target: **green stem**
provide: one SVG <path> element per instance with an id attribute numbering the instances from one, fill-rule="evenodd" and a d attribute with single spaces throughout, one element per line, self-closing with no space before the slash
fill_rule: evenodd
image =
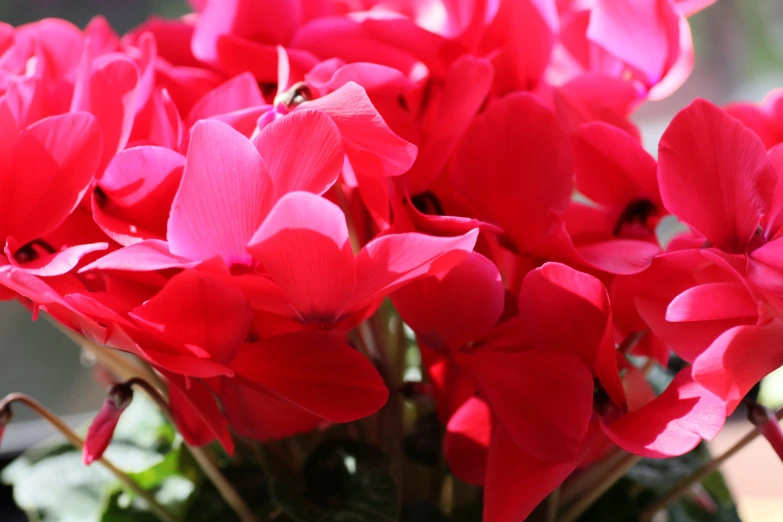
<path id="1" fill-rule="evenodd" d="M 190 452 L 204 473 L 215 487 L 228 506 L 233 510 L 242 522 L 260 522 L 254 513 L 220 470 L 217 464 L 207 453 L 203 448 L 186 444 Z M 160 392 L 146 380 L 139 378 L 133 378 L 123 383 L 128 386 L 136 386 L 142 389 L 148 396 L 154 400 L 164 415 L 175 425 L 170 407 Z"/>
<path id="2" fill-rule="evenodd" d="M 632 468 L 642 459 L 642 457 L 630 454 L 626 454 L 617 466 L 610 471 L 597 486 L 591 489 L 584 495 L 577 499 L 576 502 L 569 507 L 560 518 L 560 522 L 574 522 L 602 496 L 607 491 L 616 483 Z"/>
<path id="3" fill-rule="evenodd" d="M 18 393 L 13 393 L 6 396 L 0 403 L 0 411 L 9 411 L 12 403 L 22 403 L 47 421 L 66 438 L 68 442 L 78 450 L 83 450 L 84 440 L 76 434 L 73 430 L 51 411 L 34 399 L 24 394 Z M 129 489 L 147 502 L 152 513 L 163 522 L 177 522 L 177 518 L 156 500 L 152 493 L 144 489 L 138 484 L 126 473 L 118 468 L 110 461 L 102 456 L 98 461 Z"/>

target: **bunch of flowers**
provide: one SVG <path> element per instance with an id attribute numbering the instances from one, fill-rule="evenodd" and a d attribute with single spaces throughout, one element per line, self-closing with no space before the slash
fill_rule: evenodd
<path id="1" fill-rule="evenodd" d="M 402 473 L 403 441 L 422 412 L 435 411 L 443 435 L 440 447 L 451 480 L 482 487 L 484 522 L 522 522 L 552 493 L 614 458 L 614 481 L 641 457 L 678 457 L 715 436 L 751 388 L 783 362 L 783 151 L 777 94 L 762 105 L 739 104 L 723 108 L 698 99 L 676 116 L 661 139 L 657 159 L 644 150 L 631 115 L 640 104 L 672 94 L 688 77 L 695 60 L 687 17 L 713 2 L 706 0 L 193 0 L 194 13 L 177 20 L 153 19 L 120 38 L 101 17 L 82 30 L 54 18 L 18 27 L 0 25 L 0 243 L 0 294 L 52 319 L 116 362 L 116 351 L 132 354 L 144 370 L 133 379 L 158 400 L 188 445 L 196 448 L 216 442 L 231 456 L 237 441 L 271 442 L 303 434 L 320 438 L 339 426 L 386 449 L 401 497 L 419 485 Z M 102 457 L 129 398 L 126 383 L 115 386 L 84 441 L 86 463 Z M 574 521 L 604 490 L 553 501 L 553 520 Z M 680 368 L 667 388 L 655 391 L 646 376 L 669 365 L 673 350 Z M 218 488 L 245 522 L 257 516 L 217 478 Z M 773 440 L 776 423 L 761 413 L 755 417 Z M 10 421 L 10 401 L 6 401 L 0 424 Z"/>

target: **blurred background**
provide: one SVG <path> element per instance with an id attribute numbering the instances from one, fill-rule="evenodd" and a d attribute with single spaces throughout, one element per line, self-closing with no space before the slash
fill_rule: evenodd
<path id="1" fill-rule="evenodd" d="M 783 0 L 718 0 L 717 4 L 692 18 L 697 60 L 695 71 L 686 84 L 673 96 L 663 101 L 646 104 L 634 117 L 642 128 L 647 148 L 654 152 L 660 136 L 673 115 L 696 97 L 703 97 L 720 104 L 735 100 L 760 101 L 769 90 L 783 86 Z M 15 390 L 28 393 L 67 418 L 72 425 L 77 426 L 87 421 L 103 400 L 103 390 L 95 381 L 89 359 L 43 318 L 33 324 L 30 312 L 18 304 L 0 302 L 0 397 Z M 48 17 L 63 17 L 83 27 L 96 13 L 105 16 L 118 32 L 125 32 L 154 14 L 166 17 L 177 17 L 189 11 L 185 0 L 0 0 L 0 21 L 16 25 Z M 734 491 L 746 522 L 780 522 L 783 518 L 783 466 L 763 440 L 759 440 L 723 468 Z M 0 468 L 4 459 L 49 435 L 48 429 L 19 407 L 18 415 L 4 439 L 0 457 Z M 761 397 L 768 406 L 783 405 L 783 372 L 763 382 Z M 750 425 L 740 419 L 727 427 L 712 447 L 718 452 L 726 448 L 748 431 Z M 18 515 L 11 512 L 9 491 L 0 489 L 0 522 L 19 521 Z"/>

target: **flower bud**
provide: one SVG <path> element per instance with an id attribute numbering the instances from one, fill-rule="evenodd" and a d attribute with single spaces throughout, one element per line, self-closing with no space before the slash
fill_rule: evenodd
<path id="1" fill-rule="evenodd" d="M 783 431 L 775 414 L 767 408 L 758 404 L 751 404 L 749 406 L 748 419 L 755 425 L 759 431 L 768 441 L 783 462 Z"/>
<path id="2" fill-rule="evenodd" d="M 117 384 L 111 388 L 100 411 L 89 428 L 83 450 L 83 461 L 85 465 L 89 465 L 96 460 L 100 459 L 111 441 L 115 429 L 122 413 L 132 401 L 133 395 L 131 387 L 125 384 Z"/>

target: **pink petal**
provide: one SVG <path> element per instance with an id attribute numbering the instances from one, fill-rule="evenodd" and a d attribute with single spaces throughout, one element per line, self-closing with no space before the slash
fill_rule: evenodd
<path id="1" fill-rule="evenodd" d="M 507 96 L 495 102 L 472 122 L 455 154 L 453 183 L 456 191 L 474 212 L 474 217 L 501 226 L 513 240 L 520 252 L 529 252 L 543 242 L 559 225 L 558 216 L 566 212 L 571 197 L 573 180 L 568 144 L 556 116 L 529 94 L 519 93 Z"/>
<path id="2" fill-rule="evenodd" d="M 479 231 L 475 229 L 465 234 L 455 237 L 435 237 L 417 233 L 391 234 L 377 238 L 366 245 L 356 256 L 357 284 L 349 309 L 358 309 L 393 292 L 408 282 L 427 275 L 435 275 L 445 272 L 464 261 L 473 249 Z"/>
<path id="3" fill-rule="evenodd" d="M 273 183 L 278 196 L 294 191 L 305 191 L 321 194 L 325 192 L 335 183 L 342 169 L 344 158 L 344 152 L 340 132 L 334 121 L 321 111 L 313 110 L 297 110 L 264 127 L 253 141 L 262 157 Z"/>
<path id="4" fill-rule="evenodd" d="M 783 358 L 783 324 L 778 319 L 765 325 L 747 325 L 737 326 L 726 331 L 721 335 L 702 353 L 693 362 L 693 377 L 700 384 L 728 402 L 728 412 L 732 411 L 743 397 L 764 377 L 780 367 L 780 363 Z"/>
<path id="5" fill-rule="evenodd" d="M 331 335 L 314 332 L 297 332 L 259 342 L 250 349 L 242 350 L 231 365 L 238 374 L 267 390 L 319 416 L 334 422 L 350 422 L 372 414 L 384 405 L 388 397 L 388 390 L 372 364 L 358 352 Z"/>
<path id="6" fill-rule="evenodd" d="M 203 260 L 219 255 L 228 263 L 251 264 L 251 259 L 244 247 L 262 221 L 269 206 L 272 193 L 271 183 L 260 156 L 250 141 L 225 123 L 205 120 L 197 123 L 193 129 L 182 181 L 173 203 L 169 220 L 167 237 L 172 253 L 195 260 Z"/>
<path id="7" fill-rule="evenodd" d="M 100 199 L 94 199 L 93 210 L 93 217 L 104 232 L 119 243 L 125 246 L 138 242 L 142 239 L 165 237 L 167 220 L 172 202 L 180 181 L 185 158 L 177 152 L 157 146 L 141 146 L 124 150 L 117 154 L 108 165 L 99 183 L 100 188 L 106 196 L 108 208 L 102 208 Z"/>
<path id="8" fill-rule="evenodd" d="M 587 430 L 593 407 L 593 377 L 588 368 L 575 355 L 555 350 L 532 350 L 517 352 L 504 352 L 484 350 L 478 348 L 465 357 L 464 364 L 475 376 L 481 394 L 515 442 L 532 455 L 547 460 L 562 460 L 572 458 L 578 450 Z"/>
<path id="9" fill-rule="evenodd" d="M 244 72 L 213 89 L 201 98 L 190 111 L 187 119 L 191 126 L 201 119 L 217 119 L 230 125 L 245 136 L 249 136 L 254 132 L 258 116 L 269 108 L 262 96 L 258 83 L 250 73 Z"/>
<path id="10" fill-rule="evenodd" d="M 30 274 L 45 277 L 57 276 L 69 272 L 77 266 L 83 257 L 91 253 L 105 250 L 109 248 L 108 243 L 98 243 L 73 246 L 51 254 L 37 258 L 32 261 L 24 263 L 18 263 L 14 257 L 14 253 L 20 247 L 13 237 L 9 237 L 5 247 L 4 251 L 10 263 L 25 271 Z"/>
<path id="11" fill-rule="evenodd" d="M 718 0 L 674 0 L 675 7 L 686 16 L 690 16 L 714 4 Z"/>
<path id="12" fill-rule="evenodd" d="M 302 14 L 301 2 L 280 2 L 276 0 L 212 0 L 206 2 L 197 24 L 192 43 L 193 52 L 196 57 L 209 63 L 214 63 L 219 60 L 218 49 L 222 35 L 229 35 L 240 38 L 265 42 L 286 44 L 301 20 Z"/>
<path id="13" fill-rule="evenodd" d="M 477 397 L 472 397 L 451 417 L 446 428 L 443 451 L 452 473 L 461 480 L 479 486 L 484 483 L 489 448 L 492 435 L 492 422 L 490 409 L 485 401 Z"/>
<path id="14" fill-rule="evenodd" d="M 771 200 L 777 181 L 777 175 L 768 161 L 763 143 L 753 132 L 712 104 L 703 100 L 697 100 L 675 117 L 660 141 L 658 175 L 662 198 L 667 209 L 704 235 L 717 247 L 730 253 L 744 252 Z"/>
<path id="15" fill-rule="evenodd" d="M 492 262 L 480 254 L 471 252 L 467 259 L 444 274 L 419 279 L 392 293 L 391 298 L 402 319 L 412 328 L 421 342 L 430 347 L 445 350 L 458 348 L 479 338 L 491 329 L 501 316 L 504 306 L 505 292 L 499 272 Z"/>
<path id="16" fill-rule="evenodd" d="M 258 83 L 250 73 L 242 73 L 226 81 L 202 97 L 191 110 L 187 119 L 193 124 L 199 120 L 244 109 L 252 106 L 267 105 L 261 93 Z"/>
<path id="17" fill-rule="evenodd" d="M 166 242 L 152 239 L 139 242 L 127 247 L 116 250 L 85 266 L 78 271 L 81 273 L 94 270 L 149 271 L 163 270 L 169 268 L 186 268 L 194 266 L 199 263 L 173 254 L 169 250 L 169 246 Z"/>
<path id="18" fill-rule="evenodd" d="M 202 358 L 210 358 L 222 363 L 228 363 L 238 351 L 248 334 L 252 319 L 252 312 L 243 293 L 239 290 L 223 284 L 220 280 L 193 270 L 187 270 L 171 278 L 157 295 L 129 314 L 144 330 L 170 345 L 187 347 L 193 351 L 203 354 Z"/>
<path id="19" fill-rule="evenodd" d="M 650 458 L 662 458 L 682 455 L 692 450 L 703 440 L 712 440 L 725 424 L 726 410 L 726 403 L 693 380 L 690 367 L 680 371 L 661 396 L 637 410 L 610 422 L 602 421 L 602 428 L 605 434 L 626 451 Z"/>
<path id="20" fill-rule="evenodd" d="M 611 311 L 608 294 L 604 286 L 597 278 L 558 263 L 546 263 L 542 267 L 529 272 L 523 281 L 519 299 L 519 313 L 524 325 L 524 333 L 534 348 L 562 350 L 580 358 L 588 368 L 593 370 L 616 405 L 624 405 L 624 394 L 618 371 L 612 329 Z"/>
<path id="21" fill-rule="evenodd" d="M 661 249 L 657 244 L 642 240 L 624 239 L 615 239 L 577 246 L 577 250 L 582 259 L 594 267 L 612 274 L 625 275 L 635 274 L 641 272 L 649 267 L 656 256 L 661 253 Z"/>
<path id="22" fill-rule="evenodd" d="M 668 70 L 663 78 L 648 91 L 648 99 L 654 101 L 661 100 L 669 96 L 682 86 L 692 73 L 695 63 L 695 53 L 691 29 L 687 19 L 680 15 L 676 30 L 673 23 L 668 26 L 668 33 L 670 53 L 678 47 L 678 51 L 674 57 L 670 56 Z"/>
<path id="23" fill-rule="evenodd" d="M 203 446 L 217 440 L 229 455 L 234 455 L 234 443 L 228 428 L 228 422 L 221 412 L 211 389 L 202 381 L 190 379 L 186 385 L 185 379 L 179 376 L 168 374 L 167 379 L 169 386 L 169 402 L 177 429 L 187 443 L 193 446 Z"/>
<path id="24" fill-rule="evenodd" d="M 581 459 L 581 455 L 564 461 L 555 462 L 538 459 L 517 445 L 503 426 L 498 426 L 494 432 L 488 458 L 484 498 L 484 522 L 517 522 L 526 520 L 533 510 L 575 470 Z"/>
<path id="25" fill-rule="evenodd" d="M 666 321 L 673 322 L 707 321 L 745 317 L 755 319 L 758 315 L 758 306 L 743 284 L 731 282 L 718 282 L 695 286 L 678 295 L 669 304 L 666 311 Z"/>
<path id="26" fill-rule="evenodd" d="M 20 134 L 14 146 L 10 165 L 5 165 L 0 174 L 0 181 L 4 189 L 0 197 L 3 207 L 3 218 L 0 222 L 0 236 L 4 239 L 11 235 L 22 245 L 56 229 L 77 206 L 92 180 L 98 166 L 101 144 L 100 131 L 94 117 L 86 113 L 78 112 L 46 118 L 36 123 Z"/>
<path id="27" fill-rule="evenodd" d="M 396 176 L 407 172 L 414 163 L 417 152 L 416 146 L 402 139 L 391 130 L 371 102 L 365 90 L 354 82 L 349 82 L 328 95 L 313 101 L 302 104 L 301 108 L 320 109 L 333 119 L 341 133 L 346 153 L 355 172 L 362 175 L 378 177 Z"/>
<path id="28" fill-rule="evenodd" d="M 354 259 L 344 214 L 336 205 L 316 195 L 306 192 L 291 192 L 282 197 L 277 203 L 249 242 L 248 250 L 286 295 L 305 321 L 328 323 L 337 319 L 343 312 L 353 292 L 355 281 Z"/>
<path id="29" fill-rule="evenodd" d="M 615 57 L 644 73 L 648 84 L 656 84 L 663 76 L 665 66 L 670 52 L 666 24 L 675 11 L 669 1 L 645 0 L 629 3 L 606 0 L 597 0 L 591 11 L 590 22 L 588 28 L 587 37 Z"/>

